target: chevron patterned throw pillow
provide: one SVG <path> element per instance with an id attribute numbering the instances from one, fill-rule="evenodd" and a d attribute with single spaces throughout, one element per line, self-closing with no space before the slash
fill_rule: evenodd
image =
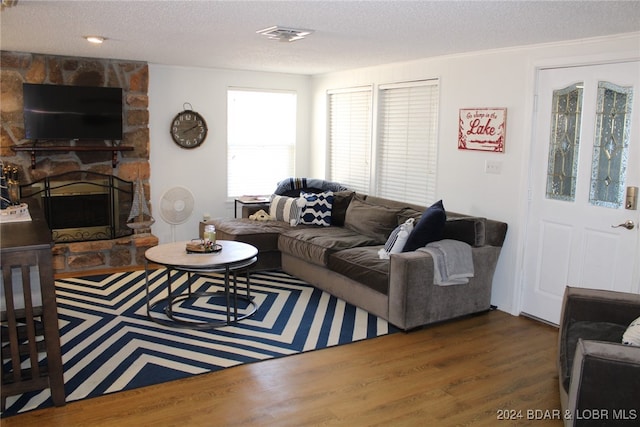
<path id="1" fill-rule="evenodd" d="M 328 192 L 316 193 L 308 193 L 302 192 L 301 195 L 306 201 L 305 205 L 302 209 L 301 224 L 306 224 L 324 226 L 330 226 L 333 201 L 334 197 L 333 192 L 327 191 Z"/>

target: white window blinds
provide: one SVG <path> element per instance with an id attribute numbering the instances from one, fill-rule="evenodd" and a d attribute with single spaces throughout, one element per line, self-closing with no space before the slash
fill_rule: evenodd
<path id="1" fill-rule="evenodd" d="M 381 197 L 424 205 L 429 205 L 435 202 L 438 119 L 438 109 L 439 93 L 438 80 L 423 81 L 379 86 L 378 133 L 376 179 L 376 194 Z"/>
<path id="2" fill-rule="evenodd" d="M 329 158 L 329 179 L 343 184 L 353 190 L 365 193 L 369 193 L 370 187 L 371 161 L 371 128 L 372 86 L 331 91 L 328 92 L 329 126 L 328 132 Z"/>
<path id="3" fill-rule="evenodd" d="M 262 195 L 272 193 L 278 182 L 285 178 L 294 176 L 296 132 L 296 109 L 297 95 L 293 92 L 240 89 L 228 89 L 228 108 L 227 197 L 234 197 L 244 195 Z"/>

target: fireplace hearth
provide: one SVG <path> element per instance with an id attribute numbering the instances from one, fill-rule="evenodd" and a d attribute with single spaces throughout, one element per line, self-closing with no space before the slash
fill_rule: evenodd
<path id="1" fill-rule="evenodd" d="M 133 194 L 133 183 L 110 175 L 84 171 L 75 171 L 48 177 L 32 183 L 21 186 L 21 198 L 32 197 L 39 201 L 44 211 L 54 242 L 78 242 L 98 240 L 110 240 L 130 235 L 134 232 L 125 224 L 132 204 Z"/>

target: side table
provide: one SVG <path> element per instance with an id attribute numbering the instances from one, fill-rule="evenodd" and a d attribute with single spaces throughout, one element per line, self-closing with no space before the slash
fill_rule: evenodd
<path id="1" fill-rule="evenodd" d="M 234 199 L 234 218 L 237 218 L 237 209 L 239 204 L 242 207 L 246 205 L 251 206 L 260 206 L 261 208 L 268 207 L 270 200 L 269 196 L 241 196 Z M 243 216 L 241 211 L 241 217 Z"/>

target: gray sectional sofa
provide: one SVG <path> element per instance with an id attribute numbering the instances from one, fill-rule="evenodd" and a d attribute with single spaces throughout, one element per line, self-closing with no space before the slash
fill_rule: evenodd
<path id="1" fill-rule="evenodd" d="M 506 236 L 507 224 L 499 221 L 448 212 L 441 238 L 464 241 L 471 246 L 474 274 L 467 284 L 440 286 L 434 284 L 434 264 L 431 254 L 420 250 L 391 254 L 389 259 L 381 259 L 378 254 L 392 231 L 411 217 L 418 223 L 426 207 L 360 194 L 350 191 L 334 192 L 330 226 L 304 225 L 293 226 L 284 221 L 257 221 L 246 218 L 230 219 L 216 218 L 207 222 L 215 225 L 218 239 L 242 241 L 257 246 L 259 253 L 255 270 L 280 269 L 388 321 L 400 329 L 407 330 L 424 325 L 490 309 L 492 280 L 502 245 Z"/>

